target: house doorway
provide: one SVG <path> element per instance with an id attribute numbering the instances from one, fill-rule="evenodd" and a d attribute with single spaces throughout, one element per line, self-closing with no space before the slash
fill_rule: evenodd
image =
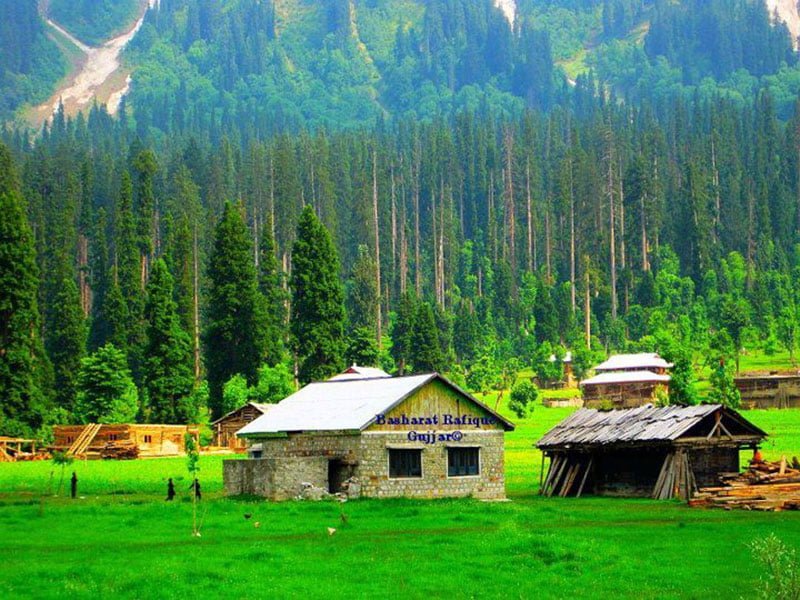
<path id="1" fill-rule="evenodd" d="M 338 493 L 343 491 L 343 485 L 346 480 L 350 478 L 352 471 L 352 467 L 340 459 L 332 459 L 328 461 L 328 491 L 333 494 Z"/>

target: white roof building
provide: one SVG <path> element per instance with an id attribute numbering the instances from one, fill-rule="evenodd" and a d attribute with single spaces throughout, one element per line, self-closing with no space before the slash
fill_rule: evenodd
<path id="1" fill-rule="evenodd" d="M 378 415 L 385 414 L 427 383 L 439 379 L 455 389 L 454 385 L 434 372 L 430 374 L 401 377 L 380 376 L 375 378 L 333 379 L 309 384 L 276 405 L 268 412 L 239 430 L 236 435 L 243 437 L 305 431 L 356 432 L 363 430 L 373 423 Z M 465 392 L 460 392 L 511 428 L 512 424 Z"/>
<path id="2" fill-rule="evenodd" d="M 339 381 L 359 379 L 384 378 L 388 378 L 392 376 L 379 368 L 371 367 L 364 367 L 354 364 L 341 374 L 340 374 L 330 378 L 329 381 Z"/>
<path id="3" fill-rule="evenodd" d="M 596 372 L 633 371 L 637 370 L 654 371 L 670 369 L 673 365 L 662 358 L 656 353 L 637 353 L 635 354 L 624 354 L 614 355 L 604 362 L 594 368 Z"/>

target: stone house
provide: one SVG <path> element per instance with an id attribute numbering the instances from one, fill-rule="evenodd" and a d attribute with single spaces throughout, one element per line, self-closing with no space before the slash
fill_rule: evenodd
<path id="1" fill-rule="evenodd" d="M 302 488 L 310 484 L 331 493 L 347 492 L 349 496 L 382 497 L 422 497 L 427 498 L 469 496 L 494 499 L 505 497 L 504 472 L 504 432 L 513 429 L 513 424 L 442 376 L 436 373 L 414 376 L 337 379 L 309 384 L 239 431 L 250 445 L 250 459 L 224 461 L 224 485 L 227 493 L 260 495 L 273 500 L 283 500 L 297 497 Z"/>

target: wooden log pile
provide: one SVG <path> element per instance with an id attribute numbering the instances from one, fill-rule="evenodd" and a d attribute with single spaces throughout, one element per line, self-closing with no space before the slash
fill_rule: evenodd
<path id="1" fill-rule="evenodd" d="M 117 441 L 110 441 L 105 444 L 100 451 L 100 457 L 103 459 L 128 460 L 137 459 L 139 455 L 139 448 L 137 444 L 130 440 L 121 440 Z"/>
<path id="2" fill-rule="evenodd" d="M 794 457 L 790 465 L 784 456 L 780 462 L 753 462 L 744 473 L 729 473 L 720 475 L 721 486 L 700 489 L 689 502 L 690 506 L 715 507 L 730 510 L 736 508 L 748 510 L 773 511 L 800 510 L 800 462 Z"/>

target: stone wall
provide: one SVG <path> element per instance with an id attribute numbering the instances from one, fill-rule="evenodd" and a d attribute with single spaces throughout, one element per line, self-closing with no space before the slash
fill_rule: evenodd
<path id="1" fill-rule="evenodd" d="M 291 434 L 287 437 L 257 440 L 263 447 L 263 459 L 224 461 L 225 490 L 229 495 L 254 494 L 277 500 L 296 497 L 302 483 L 309 483 L 325 489 L 329 489 L 328 472 L 329 461 L 335 461 L 338 466 L 346 471 L 346 477 L 354 476 L 361 485 L 361 495 L 368 497 L 417 497 L 430 498 L 471 496 L 494 499 L 505 497 L 504 471 L 504 432 L 500 430 L 466 432 L 461 442 L 439 442 L 432 444 L 409 443 L 407 432 L 370 431 L 357 435 L 335 435 Z M 394 448 L 416 448 L 422 450 L 422 478 L 390 479 L 389 474 L 389 447 Z M 476 476 L 447 477 L 447 446 L 480 447 L 480 474 Z"/>
<path id="2" fill-rule="evenodd" d="M 461 442 L 439 442 L 432 444 L 410 444 L 406 433 L 366 432 L 362 435 L 362 452 L 358 471 L 362 489 L 362 495 L 374 497 L 419 497 L 430 498 L 471 496 L 487 499 L 505 498 L 504 469 L 504 431 L 469 431 Z M 422 478 L 390 479 L 389 474 L 388 447 L 399 448 L 422 448 Z M 447 447 L 480 447 L 480 474 L 476 476 L 449 477 L 447 465 Z"/>
<path id="3" fill-rule="evenodd" d="M 316 487 L 327 489 L 328 461 L 325 457 L 271 457 L 260 459 L 223 461 L 223 474 L 225 490 L 228 495 L 240 495 L 245 494 L 262 496 L 274 500 L 284 500 L 296 498 L 301 491 L 304 484 L 310 484 Z"/>

